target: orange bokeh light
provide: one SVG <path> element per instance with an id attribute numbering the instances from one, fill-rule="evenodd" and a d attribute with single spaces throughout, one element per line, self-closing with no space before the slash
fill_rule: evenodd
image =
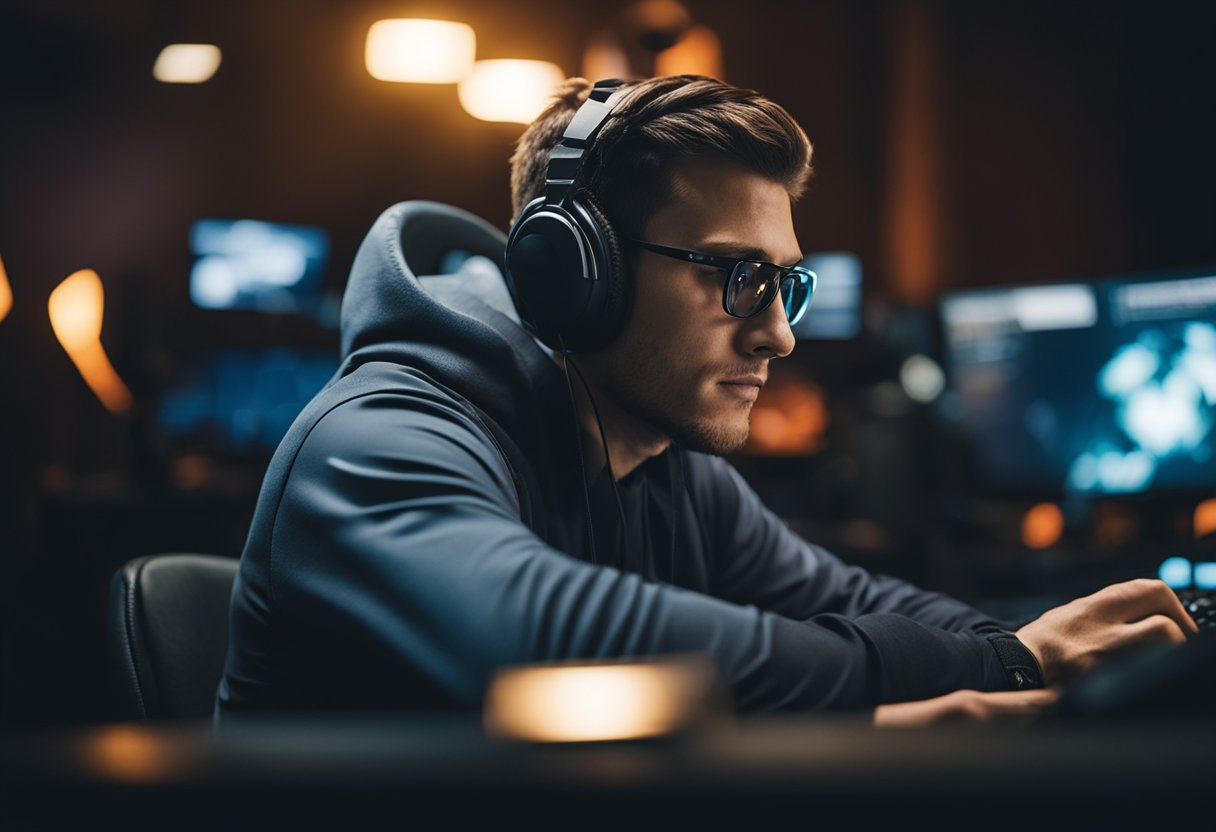
<path id="1" fill-rule="evenodd" d="M 1021 541 L 1030 549 L 1046 549 L 1056 544 L 1064 533 L 1064 518 L 1061 509 L 1055 503 L 1040 503 L 1031 507 L 1022 518 Z"/>
<path id="2" fill-rule="evenodd" d="M 380 81 L 447 84 L 458 82 L 467 75 L 474 63 L 476 52 L 476 36 L 471 26 L 456 21 L 422 19 L 387 19 L 374 22 L 368 31 L 365 48 L 365 64 L 370 75 Z"/>
<path id="3" fill-rule="evenodd" d="M 4 319 L 11 309 L 13 301 L 11 288 L 2 259 L 0 259 L 0 322 Z"/>
<path id="4" fill-rule="evenodd" d="M 690 74 L 696 74 L 722 79 L 724 75 L 722 52 L 718 36 L 708 26 L 700 25 L 692 28 L 677 43 L 657 54 L 655 58 L 655 76 Z"/>
<path id="5" fill-rule="evenodd" d="M 545 742 L 583 742 L 645 738 L 674 733 L 710 715 L 713 704 L 715 669 L 710 659 L 702 656 L 670 656 L 648 660 L 615 660 L 563 662 L 504 668 L 495 676 L 487 693 L 482 720 L 490 736 Z"/>
<path id="6" fill-rule="evenodd" d="M 830 420 L 829 411 L 819 386 L 803 381 L 769 382 L 753 407 L 751 415 L 751 429 L 746 452 L 764 455 L 796 455 L 813 453 L 822 446 Z"/>
<path id="7" fill-rule="evenodd" d="M 195 731 L 156 732 L 144 726 L 120 725 L 102 727 L 88 733 L 72 743 L 73 761 L 92 776 L 115 782 L 152 784 L 175 780 L 195 774 L 202 764 L 207 736 Z"/>
<path id="8" fill-rule="evenodd" d="M 104 293 L 100 277 L 92 269 L 83 269 L 72 274 L 53 290 L 48 302 L 48 311 L 54 333 L 85 381 L 106 408 L 113 413 L 123 413 L 131 408 L 132 398 L 129 390 L 111 364 L 100 341 L 104 309 Z"/>
<path id="9" fill-rule="evenodd" d="M 1193 530 L 1195 538 L 1200 538 L 1212 533 L 1216 532 L 1216 498 L 1201 501 L 1196 507 L 1193 514 Z"/>

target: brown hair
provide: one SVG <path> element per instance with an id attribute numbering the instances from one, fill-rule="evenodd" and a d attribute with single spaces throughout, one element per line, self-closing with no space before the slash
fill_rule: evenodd
<path id="1" fill-rule="evenodd" d="M 783 185 L 794 201 L 801 195 L 811 172 L 812 147 L 805 133 L 784 109 L 752 90 L 741 89 L 704 76 L 685 75 L 660 77 L 629 84 L 581 165 L 580 179 L 619 229 L 632 236 L 640 235 L 650 216 L 659 208 L 669 193 L 668 167 L 673 160 L 710 155 L 721 155 Z M 531 200 L 543 195 L 549 155 L 594 85 L 583 78 L 570 78 L 557 91 L 554 102 L 523 132 L 511 161 L 513 213 L 516 219 Z"/>

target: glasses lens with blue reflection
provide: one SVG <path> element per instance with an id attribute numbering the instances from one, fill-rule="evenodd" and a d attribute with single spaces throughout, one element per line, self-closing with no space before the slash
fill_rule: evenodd
<path id="1" fill-rule="evenodd" d="M 765 309 L 780 292 L 790 326 L 796 324 L 805 313 L 814 290 L 816 277 L 814 273 L 799 266 L 787 271 L 771 264 L 745 261 L 739 263 L 731 276 L 727 295 L 728 309 L 732 315 L 745 318 L 757 314 Z"/>

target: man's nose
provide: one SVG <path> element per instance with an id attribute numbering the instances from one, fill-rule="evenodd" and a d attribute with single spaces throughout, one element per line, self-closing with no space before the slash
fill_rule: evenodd
<path id="1" fill-rule="evenodd" d="M 765 309 L 751 318 L 745 320 L 740 336 L 742 340 L 741 350 L 747 354 L 770 358 L 785 357 L 791 353 L 796 342 L 780 294 Z"/>

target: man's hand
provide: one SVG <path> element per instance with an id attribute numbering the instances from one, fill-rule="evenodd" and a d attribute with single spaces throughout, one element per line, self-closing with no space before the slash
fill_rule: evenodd
<path id="1" fill-rule="evenodd" d="M 931 699 L 879 706 L 875 711 L 873 724 L 877 727 L 920 727 L 937 724 L 966 723 L 997 723 L 1001 724 L 1029 722 L 1058 698 L 1058 692 L 1050 689 L 1037 690 L 990 692 L 962 690 Z"/>
<path id="2" fill-rule="evenodd" d="M 1042 669 L 1045 685 L 1052 685 L 1088 670 L 1110 653 L 1136 645 L 1155 643 L 1180 644 L 1199 630 L 1173 591 L 1163 581 L 1140 579 L 1113 585 L 1049 611 L 1017 631 L 1016 635 L 1035 655 Z"/>

